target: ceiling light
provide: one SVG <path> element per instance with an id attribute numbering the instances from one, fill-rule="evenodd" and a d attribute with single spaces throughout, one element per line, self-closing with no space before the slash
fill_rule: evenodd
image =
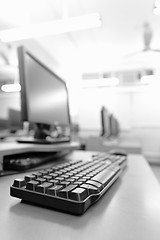
<path id="1" fill-rule="evenodd" d="M 2 42 L 8 42 L 21 40 L 25 39 L 34 38 L 45 36 L 60 34 L 75 31 L 86 29 L 93 28 L 101 26 L 101 22 L 100 15 L 97 13 L 93 13 L 91 14 L 74 17 L 67 17 L 60 20 L 57 20 L 39 24 L 34 24 L 26 25 L 22 27 L 13 28 L 11 29 L 0 31 L 0 38 Z"/>
<path id="2" fill-rule="evenodd" d="M 150 84 L 155 85 L 159 84 L 159 77 L 160 77 L 157 73 L 157 75 L 148 75 L 142 76 L 141 81 L 142 84 Z"/>
<path id="3" fill-rule="evenodd" d="M 18 84 L 5 84 L 1 86 L 1 90 L 4 92 L 20 92 L 21 88 L 20 84 L 16 83 Z"/>
<path id="4" fill-rule="evenodd" d="M 155 7 L 153 10 L 153 13 L 156 15 L 160 15 L 160 8 Z"/>
<path id="5" fill-rule="evenodd" d="M 154 4 L 154 7 L 159 8 L 160 6 L 160 0 L 156 0 Z"/>
<path id="6" fill-rule="evenodd" d="M 156 15 L 160 15 L 160 0 L 156 0 L 154 4 L 153 11 L 154 14 Z"/>

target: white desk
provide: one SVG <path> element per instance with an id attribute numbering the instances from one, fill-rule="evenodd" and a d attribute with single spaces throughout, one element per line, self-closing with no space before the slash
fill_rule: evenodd
<path id="1" fill-rule="evenodd" d="M 53 239 L 60 240 L 64 239 L 67 240 L 119 240 L 160 240 L 160 187 L 148 164 L 141 155 L 129 155 L 128 160 L 128 166 L 122 177 L 118 179 L 105 195 L 82 216 L 74 216 L 64 213 L 59 212 L 22 203 L 19 199 L 13 198 L 9 196 L 9 188 L 15 178 L 24 176 L 24 174 L 15 175 L 3 177 L 0 178 L 0 188 L 1 192 L 0 203 L 0 232 L 2 240 L 49 240 Z M 79 159 L 89 155 L 89 152 L 79 151 L 75 151 L 67 158 Z"/>
<path id="2" fill-rule="evenodd" d="M 120 138 L 109 140 L 103 137 L 98 137 L 90 136 L 92 137 L 82 138 L 81 140 L 86 146 L 86 150 L 91 151 L 100 151 L 104 152 L 109 151 L 115 149 L 119 150 L 123 150 L 127 152 L 128 153 L 136 154 L 140 154 L 142 152 L 141 145 L 138 141 L 134 140 L 130 140 Z"/>

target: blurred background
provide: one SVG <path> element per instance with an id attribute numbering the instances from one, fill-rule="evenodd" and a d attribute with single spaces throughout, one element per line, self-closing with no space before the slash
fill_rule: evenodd
<path id="1" fill-rule="evenodd" d="M 9 116 L 11 110 L 20 111 L 20 90 L 13 87 L 19 83 L 19 73 L 17 55 L 17 47 L 23 45 L 27 47 L 54 71 L 66 81 L 69 90 L 70 104 L 72 123 L 78 127 L 80 139 L 87 144 L 88 139 L 100 136 L 102 126 L 100 113 L 102 106 L 105 106 L 109 112 L 115 116 L 119 125 L 119 136 L 128 141 L 139 143 L 141 151 L 150 162 L 156 163 L 160 163 L 160 47 L 160 2 L 153 0 L 81 0 L 10 0 L 4 1 L 0 0 L 0 87 L 0 129 L 2 130 L 18 123 L 14 123 Z M 4 34 L 6 30 L 24 27 L 37 24 L 42 24 L 59 20 L 66 20 L 80 16 L 85 16 L 94 13 L 98 14 L 100 23 L 98 26 L 79 30 L 69 30 L 62 32 L 52 33 L 52 25 L 48 33 L 43 37 L 43 28 L 41 28 L 41 34 L 20 38 L 16 38 L 16 32 L 12 35 L 15 39 L 4 38 Z M 104 149 L 98 145 L 92 145 L 89 149 Z M 11 84 L 12 88 L 7 91 L 3 85 Z M 16 115 L 16 121 L 20 123 L 20 116 Z"/>

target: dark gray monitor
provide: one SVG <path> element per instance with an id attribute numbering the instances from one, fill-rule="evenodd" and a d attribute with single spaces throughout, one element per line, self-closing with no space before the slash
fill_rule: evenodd
<path id="1" fill-rule="evenodd" d="M 110 115 L 107 108 L 104 106 L 101 108 L 100 116 L 101 114 L 101 136 L 103 136 L 107 138 L 109 138 L 111 135 L 111 126 L 110 119 Z"/>
<path id="2" fill-rule="evenodd" d="M 66 84 L 62 79 L 43 63 L 29 51 L 23 46 L 18 47 L 18 53 L 19 67 L 21 90 L 21 111 L 22 121 L 27 121 L 36 124 L 36 129 L 35 138 L 46 138 L 46 133 L 50 134 L 50 129 L 59 128 L 63 129 L 70 128 L 70 120 L 69 105 L 68 92 Z"/>

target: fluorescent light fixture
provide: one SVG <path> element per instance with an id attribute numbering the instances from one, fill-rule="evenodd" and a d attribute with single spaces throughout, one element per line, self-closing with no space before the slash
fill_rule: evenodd
<path id="1" fill-rule="evenodd" d="M 142 76 L 141 81 L 142 84 L 150 84 L 154 85 L 159 83 L 160 79 L 160 75 L 145 75 L 147 76 Z"/>
<path id="2" fill-rule="evenodd" d="M 160 15 L 160 0 L 156 0 L 154 4 L 153 11 L 154 14 L 156 15 Z"/>
<path id="3" fill-rule="evenodd" d="M 118 85 L 119 83 L 119 79 L 115 77 L 109 77 L 111 78 L 106 78 L 94 79 L 84 80 L 81 82 L 81 86 L 82 88 L 97 87 L 113 87 Z"/>
<path id="4" fill-rule="evenodd" d="M 100 15 L 97 13 L 93 13 L 91 14 L 74 17 L 69 18 L 69 17 L 64 18 L 60 20 L 57 20 L 38 24 L 34 24 L 26 25 L 22 27 L 13 28 L 13 29 L 4 30 L 0 31 L 0 38 L 2 42 L 8 42 L 21 40 L 26 39 L 35 38 L 45 36 L 60 34 L 75 31 L 92 28 L 99 27 L 101 26 L 101 22 Z"/>
<path id="5" fill-rule="evenodd" d="M 154 7 L 159 8 L 160 8 L 160 0 L 156 0 L 154 4 Z"/>
<path id="6" fill-rule="evenodd" d="M 21 88 L 20 84 L 16 83 L 18 84 L 5 84 L 1 86 L 1 90 L 4 92 L 9 92 L 7 93 L 12 92 L 18 92 L 22 89 Z"/>
<path id="7" fill-rule="evenodd" d="M 153 10 L 153 13 L 156 15 L 160 15 L 160 8 L 155 7 Z"/>

